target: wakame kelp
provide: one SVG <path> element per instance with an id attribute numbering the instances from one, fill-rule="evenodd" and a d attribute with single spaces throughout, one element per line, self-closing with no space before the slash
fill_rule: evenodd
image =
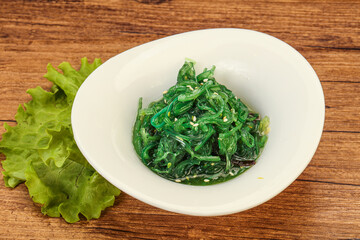
<path id="1" fill-rule="evenodd" d="M 172 181 L 195 185 L 206 185 L 224 182 L 237 176 L 245 171 L 255 164 L 267 140 L 267 134 L 269 130 L 269 117 L 261 119 L 259 114 L 250 109 L 227 88 L 215 80 L 214 76 L 215 66 L 210 69 L 204 69 L 202 73 L 196 75 L 193 61 L 186 61 L 179 71 L 176 84 L 163 92 L 163 96 L 160 100 L 150 103 L 146 109 L 142 107 L 142 98 L 139 99 L 137 116 L 133 131 L 133 144 L 138 155 L 145 165 L 157 174 Z"/>

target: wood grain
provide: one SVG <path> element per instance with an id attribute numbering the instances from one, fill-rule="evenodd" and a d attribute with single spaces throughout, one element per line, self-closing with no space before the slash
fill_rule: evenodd
<path id="1" fill-rule="evenodd" d="M 118 198 L 114 207 L 107 209 L 99 220 L 85 221 L 70 225 L 65 223 L 62 219 L 51 218 L 41 215 L 39 207 L 32 203 L 24 186 L 11 190 L 1 188 L 0 193 L 6 197 L 0 199 L 1 206 L 7 206 L 1 213 L 3 217 L 0 229 L 3 236 L 10 236 L 15 239 L 27 239 L 31 237 L 42 239 L 54 238 L 59 239 L 79 238 L 94 239 L 109 239 L 126 237 L 140 239 L 237 239 L 241 236 L 256 239 L 346 239 L 357 238 L 360 233 L 359 225 L 360 221 L 359 216 L 360 205 L 357 201 L 360 197 L 358 186 L 341 185 L 318 182 L 312 182 L 296 181 L 282 193 L 268 202 L 253 209 L 240 213 L 225 216 L 205 218 L 181 215 L 164 211 L 145 204 L 125 194 Z"/>
<path id="2" fill-rule="evenodd" d="M 48 90 L 51 84 L 42 77 L 49 62 L 56 66 L 65 60 L 78 67 L 81 56 L 87 56 L 90 60 L 100 56 L 104 61 L 121 52 L 146 42 L 174 34 L 204 28 L 231 27 L 252 29 L 270 34 L 292 45 L 310 62 L 321 80 L 326 102 L 326 116 L 324 130 L 318 149 L 308 167 L 291 186 L 269 201 L 255 208 L 240 213 L 224 216 L 202 218 L 171 213 L 145 204 L 123 193 L 117 199 L 114 207 L 107 209 L 99 220 L 83 221 L 73 224 L 67 224 L 61 219 L 45 217 L 41 214 L 38 206 L 32 202 L 24 185 L 8 190 L 0 179 L 0 239 L 211 239 L 360 239 L 360 61 L 360 2 L 355 0 L 338 1 L 306 0 L 235 1 L 231 0 L 172 0 L 157 4 L 146 4 L 131 0 L 80 0 L 22 1 L 1 0 L 0 5 L 0 125 L 6 122 L 14 126 L 14 118 L 18 105 L 29 100 L 26 90 L 39 85 Z M 0 126 L 0 134 L 5 130 Z"/>

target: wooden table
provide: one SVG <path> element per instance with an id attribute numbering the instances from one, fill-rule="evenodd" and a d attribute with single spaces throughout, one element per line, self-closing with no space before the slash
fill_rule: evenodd
<path id="1" fill-rule="evenodd" d="M 324 130 L 318 150 L 307 168 L 292 185 L 280 194 L 264 204 L 241 213 L 218 217 L 196 217 L 177 214 L 158 209 L 141 202 L 124 193 L 117 198 L 115 206 L 106 210 L 99 220 L 83 221 L 69 225 L 62 219 L 43 216 L 38 205 L 32 202 L 24 185 L 11 189 L 5 187 L 1 178 L 0 183 L 0 238 L 19 239 L 112 239 L 116 238 L 151 239 L 350 239 L 360 238 L 360 24 L 360 1 L 339 0 L 325 1 L 276 0 L 272 1 L 200 0 L 171 0 L 158 4 L 148 4 L 130 0 L 72 0 L 68 1 L 56 0 L 43 1 L 17 0 L 1 0 L 0 5 L 0 119 L 1 125 L 6 121 L 15 126 L 14 117 L 18 105 L 31 99 L 24 91 L 39 85 L 48 89 L 51 84 L 42 77 L 46 71 L 46 65 L 50 62 L 57 65 L 63 61 L 69 61 L 75 66 L 79 66 L 81 56 L 87 56 L 90 60 L 100 56 L 104 61 L 116 54 L 140 44 L 174 34 L 197 29 L 224 27 L 246 28 L 268 33 L 292 45 L 310 62 L 321 80 L 326 102 L 326 118 Z M 1 126 L 0 133 L 5 132 Z"/>

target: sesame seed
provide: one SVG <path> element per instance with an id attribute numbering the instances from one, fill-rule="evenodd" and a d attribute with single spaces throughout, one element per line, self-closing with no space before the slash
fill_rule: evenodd
<path id="1" fill-rule="evenodd" d="M 215 95 L 220 95 L 216 92 L 212 93 Z"/>
<path id="2" fill-rule="evenodd" d="M 230 175 L 233 176 L 234 176 L 234 173 L 233 172 L 229 172 Z"/>
<path id="3" fill-rule="evenodd" d="M 166 90 L 162 92 L 164 93 L 162 94 L 165 94 L 169 91 Z"/>
<path id="4" fill-rule="evenodd" d="M 265 179 L 263 177 L 259 177 L 256 179 Z"/>
<path id="5" fill-rule="evenodd" d="M 190 177 L 186 176 L 186 179 L 189 180 L 189 178 Z"/>
<path id="6" fill-rule="evenodd" d="M 224 116 L 223 119 L 224 122 L 227 122 L 228 120 L 226 116 Z"/>
<path id="7" fill-rule="evenodd" d="M 177 136 L 175 137 L 181 141 L 183 141 L 183 139 L 181 137 Z"/>
<path id="8" fill-rule="evenodd" d="M 200 124 L 196 123 L 192 125 L 195 127 L 200 126 L 198 125 Z"/>
<path id="9" fill-rule="evenodd" d="M 192 119 L 195 123 L 196 119 L 196 116 L 192 116 Z"/>
<path id="10" fill-rule="evenodd" d="M 190 125 L 194 126 L 194 123 L 192 122 L 190 122 Z"/>
<path id="11" fill-rule="evenodd" d="M 164 99 L 164 103 L 167 103 L 166 99 Z"/>
<path id="12" fill-rule="evenodd" d="M 268 126 L 264 133 L 266 136 L 271 130 L 271 128 L 269 127 Z"/>
<path id="13" fill-rule="evenodd" d="M 195 90 L 189 85 L 186 86 L 192 91 Z"/>
<path id="14" fill-rule="evenodd" d="M 203 82 L 207 82 L 208 80 L 209 79 L 204 79 Z"/>
<path id="15" fill-rule="evenodd" d="M 204 182 L 209 182 L 211 180 L 207 179 L 204 179 Z"/>
<path id="16" fill-rule="evenodd" d="M 200 85 L 203 85 L 203 83 L 200 83 Z"/>
<path id="17" fill-rule="evenodd" d="M 198 87 L 195 87 L 195 89 L 198 89 Z"/>
<path id="18" fill-rule="evenodd" d="M 198 176 L 196 174 L 192 176 L 195 178 Z"/>
<path id="19" fill-rule="evenodd" d="M 212 163 L 210 164 L 213 166 L 216 164 Z"/>
<path id="20" fill-rule="evenodd" d="M 175 182 L 180 183 L 182 181 L 180 179 L 176 179 Z"/>
<path id="21" fill-rule="evenodd" d="M 174 121 L 177 121 L 179 119 L 175 118 L 174 117 Z"/>
<path id="22" fill-rule="evenodd" d="M 167 165 L 167 168 L 170 168 L 172 164 L 171 163 L 170 161 Z"/>

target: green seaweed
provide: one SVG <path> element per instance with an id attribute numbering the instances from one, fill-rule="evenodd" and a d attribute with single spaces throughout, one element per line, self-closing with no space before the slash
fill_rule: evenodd
<path id="1" fill-rule="evenodd" d="M 260 115 L 250 109 L 227 88 L 216 81 L 214 77 L 215 65 L 210 70 L 206 69 L 197 76 L 195 72 L 193 61 L 186 61 L 179 71 L 176 84 L 163 93 L 162 98 L 149 104 L 147 108 L 142 107 L 142 98 L 139 99 L 138 111 L 133 130 L 133 145 L 142 162 L 155 173 L 172 181 L 195 185 L 208 185 L 223 182 L 233 178 L 244 172 L 256 163 L 266 143 L 269 129 L 269 118 L 265 117 L 261 120 Z"/>

